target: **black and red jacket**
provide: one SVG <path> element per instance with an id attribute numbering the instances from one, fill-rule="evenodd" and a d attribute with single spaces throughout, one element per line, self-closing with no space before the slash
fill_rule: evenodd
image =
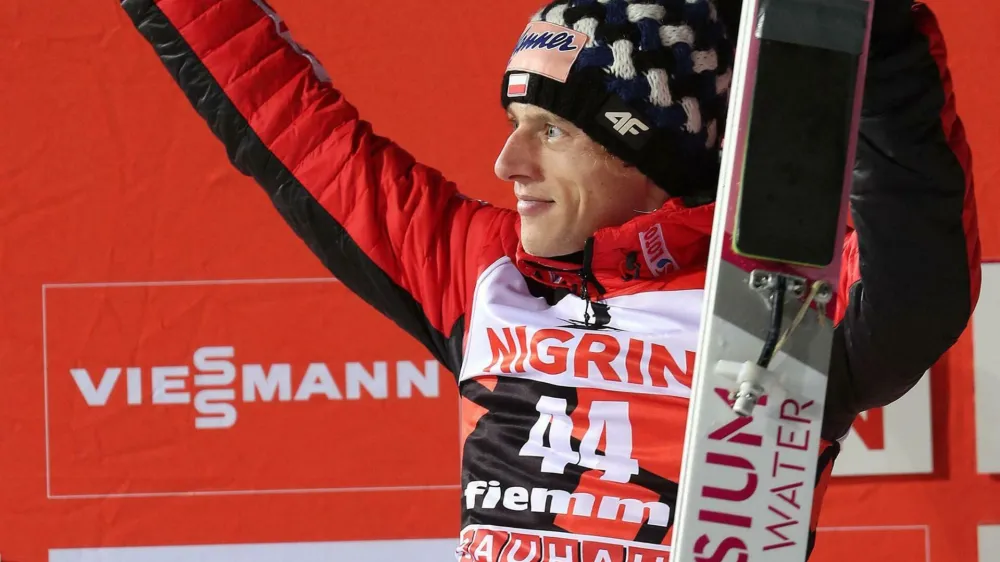
<path id="1" fill-rule="evenodd" d="M 656 560 L 669 544 L 714 207 L 687 208 L 672 199 L 657 211 L 595 234 L 580 255 L 568 260 L 536 260 L 521 250 L 517 212 L 467 198 L 439 172 L 423 165 L 389 139 L 379 137 L 335 87 L 315 57 L 292 40 L 280 18 L 261 0 L 122 0 L 124 8 L 192 104 L 222 142 L 233 165 L 261 185 L 292 229 L 348 288 L 419 341 L 456 376 L 462 403 L 462 558 L 476 560 L 600 559 L 599 551 L 616 560 Z M 914 9 L 916 27 L 869 65 L 852 199 L 853 228 L 844 248 L 845 270 L 841 285 L 813 522 L 841 439 L 859 412 L 891 402 L 906 392 L 964 331 L 979 293 L 979 251 L 969 149 L 955 106 L 940 30 L 927 6 Z"/>

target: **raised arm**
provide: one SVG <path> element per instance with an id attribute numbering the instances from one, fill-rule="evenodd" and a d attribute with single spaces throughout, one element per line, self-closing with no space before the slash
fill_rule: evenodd
<path id="1" fill-rule="evenodd" d="M 454 371 L 460 356 L 466 263 L 471 248 L 488 233 L 502 211 L 465 198 L 436 171 L 422 165 L 393 142 L 378 136 L 336 89 L 314 56 L 295 43 L 279 17 L 263 0 L 122 0 L 121 5 L 213 133 L 221 140 L 233 165 L 264 188 L 281 215 L 328 269 L 350 289 L 427 346 L 437 358 Z"/>
<path id="2" fill-rule="evenodd" d="M 836 332 L 823 437 L 834 439 L 845 435 L 857 413 L 888 404 L 903 395 L 957 340 L 966 327 L 978 298 L 980 285 L 980 251 L 976 221 L 970 151 L 956 105 L 946 59 L 945 41 L 929 7 L 906 0 L 876 0 L 876 19 L 866 84 L 858 151 L 851 202 L 855 230 L 845 246 L 845 274 L 842 280 L 840 310 L 843 316 Z"/>

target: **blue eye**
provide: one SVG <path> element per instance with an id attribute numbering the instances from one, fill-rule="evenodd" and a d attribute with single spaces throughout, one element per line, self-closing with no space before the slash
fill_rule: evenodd
<path id="1" fill-rule="evenodd" d="M 561 129 L 553 125 L 550 124 L 546 126 L 546 136 L 549 138 L 557 138 L 563 135 L 565 133 Z"/>

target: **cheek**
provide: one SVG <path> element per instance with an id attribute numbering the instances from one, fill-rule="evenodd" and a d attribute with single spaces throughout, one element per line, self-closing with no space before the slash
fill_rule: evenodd
<path id="1" fill-rule="evenodd" d="M 592 158 L 567 159 L 548 162 L 548 177 L 561 205 L 561 215 L 583 230 L 597 228 L 618 222 L 626 222 L 633 214 L 632 209 L 636 208 L 635 191 L 632 186 L 634 179 Z"/>
<path id="2" fill-rule="evenodd" d="M 547 181 L 552 197 L 558 201 L 566 210 L 570 212 L 580 206 L 585 197 L 581 187 L 581 175 L 570 170 L 562 169 L 560 170 L 551 170 L 547 177 Z"/>
<path id="3" fill-rule="evenodd" d="M 594 170 L 585 188 L 585 194 L 588 208 L 590 213 L 599 218 L 599 222 L 606 224 L 627 221 L 634 213 L 634 209 L 638 208 L 636 198 L 636 191 L 628 178 L 605 169 L 598 164 Z"/>

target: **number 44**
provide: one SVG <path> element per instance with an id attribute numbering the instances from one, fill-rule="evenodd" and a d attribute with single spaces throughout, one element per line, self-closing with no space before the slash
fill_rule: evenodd
<path id="1" fill-rule="evenodd" d="M 639 472 L 638 461 L 632 458 L 632 429 L 629 417 L 629 403 L 622 401 L 596 401 L 591 403 L 589 414 L 589 426 L 580 443 L 579 451 L 573 451 L 571 440 L 574 427 L 573 422 L 567 413 L 567 400 L 543 395 L 535 406 L 540 416 L 530 431 L 528 440 L 520 450 L 520 456 L 542 457 L 541 472 L 563 474 L 566 466 L 570 464 L 602 471 L 601 480 L 624 483 Z M 604 454 L 598 453 L 598 446 L 603 436 L 606 444 Z M 547 432 L 549 445 L 544 445 Z"/>

